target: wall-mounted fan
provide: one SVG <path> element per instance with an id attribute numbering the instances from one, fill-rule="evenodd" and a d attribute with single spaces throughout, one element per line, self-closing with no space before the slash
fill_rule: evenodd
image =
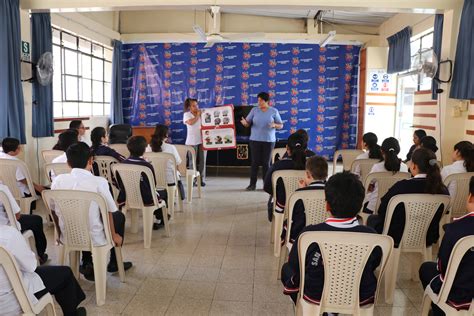
<path id="1" fill-rule="evenodd" d="M 262 33 L 244 33 L 223 35 L 219 33 L 218 26 L 218 19 L 220 19 L 220 6 L 211 6 L 210 12 L 212 19 L 212 29 L 207 35 L 200 25 L 195 24 L 192 29 L 197 33 L 202 41 L 206 42 L 205 47 L 212 47 L 216 43 L 245 41 L 249 39 L 258 38 L 264 38 L 266 34 Z"/>
<path id="2" fill-rule="evenodd" d="M 20 80 L 23 82 L 32 82 L 37 81 L 40 85 L 45 86 L 49 85 L 52 81 L 54 72 L 53 56 L 51 52 L 46 52 L 41 55 L 37 63 L 33 63 L 26 61 L 21 62 L 31 63 L 32 69 L 32 77 L 28 79 Z"/>
<path id="3" fill-rule="evenodd" d="M 440 83 L 447 83 L 451 81 L 452 75 L 452 61 L 448 59 L 443 61 L 439 61 L 438 57 L 435 53 L 431 47 L 430 49 L 420 50 L 416 55 L 411 65 L 412 71 L 408 72 L 415 77 L 417 76 L 421 76 L 420 80 L 423 81 L 424 78 L 430 78 Z M 449 65 L 449 78 L 446 80 L 439 79 L 439 75 L 438 70 L 441 64 L 448 63 Z M 442 93 L 444 91 L 442 89 L 438 89 L 438 93 Z"/>

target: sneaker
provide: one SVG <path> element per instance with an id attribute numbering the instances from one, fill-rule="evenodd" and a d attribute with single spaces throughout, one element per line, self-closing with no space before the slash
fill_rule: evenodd
<path id="1" fill-rule="evenodd" d="M 91 281 L 95 281 L 93 266 L 91 263 L 87 263 L 89 264 L 81 265 L 80 264 L 79 271 L 82 275 L 83 275 L 85 279 Z"/>
<path id="2" fill-rule="evenodd" d="M 78 307 L 76 310 L 76 314 L 74 315 L 79 316 L 86 316 L 87 314 L 86 309 L 83 307 Z"/>
<path id="3" fill-rule="evenodd" d="M 248 191 L 255 191 L 256 189 L 256 185 L 254 185 L 250 184 L 246 189 Z"/>
<path id="4" fill-rule="evenodd" d="M 107 267 L 107 271 L 111 273 L 117 272 L 118 271 L 118 267 L 116 263 L 109 263 Z M 129 270 L 133 265 L 132 262 L 123 262 L 124 268 L 125 271 Z"/>

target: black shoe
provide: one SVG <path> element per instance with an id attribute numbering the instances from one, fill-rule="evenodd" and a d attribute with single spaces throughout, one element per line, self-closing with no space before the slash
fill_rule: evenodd
<path id="1" fill-rule="evenodd" d="M 49 256 L 48 258 L 48 254 L 44 253 L 39 259 L 40 265 L 41 265 L 45 264 L 48 260 Z"/>
<path id="2" fill-rule="evenodd" d="M 201 181 L 201 187 L 205 187 L 206 185 L 207 184 L 203 181 Z"/>
<path id="3" fill-rule="evenodd" d="M 76 316 L 86 316 L 87 314 L 86 309 L 83 307 L 78 307 L 76 310 Z"/>
<path id="4" fill-rule="evenodd" d="M 153 230 L 158 230 L 164 226 L 164 224 L 162 220 L 160 223 L 153 223 Z"/>
<path id="5" fill-rule="evenodd" d="M 118 271 L 118 267 L 116 263 L 109 263 L 107 267 L 107 271 L 111 273 L 117 272 Z M 129 270 L 133 265 L 132 262 L 123 262 L 124 268 L 125 271 Z"/>
<path id="6" fill-rule="evenodd" d="M 79 268 L 79 272 L 83 275 L 85 279 L 91 281 L 95 281 L 93 266 L 92 264 L 88 263 L 89 264 L 81 265 Z"/>
<path id="7" fill-rule="evenodd" d="M 248 191 L 255 191 L 256 189 L 256 185 L 254 185 L 250 184 L 246 189 Z"/>

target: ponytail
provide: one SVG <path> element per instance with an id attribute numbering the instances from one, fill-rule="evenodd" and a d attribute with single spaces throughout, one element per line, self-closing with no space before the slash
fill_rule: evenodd
<path id="1" fill-rule="evenodd" d="M 93 129 L 91 133 L 91 140 L 92 144 L 91 148 L 94 150 L 98 148 L 102 143 L 102 138 L 105 137 L 106 137 L 106 132 L 105 128 L 101 127 L 97 127 Z"/>
<path id="2" fill-rule="evenodd" d="M 378 140 L 376 134 L 369 132 L 370 133 L 365 133 L 363 136 L 363 142 L 367 145 L 369 152 L 369 158 L 372 159 L 377 159 L 382 160 L 383 158 L 381 153 L 380 146 L 377 144 Z"/>
<path id="3" fill-rule="evenodd" d="M 164 141 L 168 136 L 168 127 L 164 125 L 160 124 L 157 124 L 155 128 L 154 134 L 153 134 L 150 142 L 150 146 L 153 152 L 162 152 L 162 146 L 164 142 Z"/>
<path id="4" fill-rule="evenodd" d="M 390 138 L 385 139 L 382 144 L 381 149 L 384 155 L 384 166 L 387 171 L 392 171 L 393 174 L 400 171 L 401 160 L 397 157 L 400 151 L 399 141 L 393 137 L 388 137 Z"/>
<path id="5" fill-rule="evenodd" d="M 471 142 L 467 141 L 462 141 L 458 143 L 454 146 L 454 150 L 459 152 L 460 156 L 463 158 L 464 162 L 464 168 L 465 166 L 467 172 L 473 172 L 474 170 L 474 146 Z"/>
<path id="6" fill-rule="evenodd" d="M 288 142 L 287 146 L 292 160 L 293 160 L 295 169 L 298 170 L 305 170 L 306 158 L 307 143 L 302 135 L 295 133 L 288 138 Z"/>
<path id="7" fill-rule="evenodd" d="M 434 194 L 438 194 L 443 193 L 446 189 L 445 185 L 443 184 L 439 166 L 435 154 L 430 150 L 422 147 L 416 150 L 413 154 L 412 159 L 412 163 L 416 165 L 421 173 L 426 173 L 427 175 L 426 193 Z"/>

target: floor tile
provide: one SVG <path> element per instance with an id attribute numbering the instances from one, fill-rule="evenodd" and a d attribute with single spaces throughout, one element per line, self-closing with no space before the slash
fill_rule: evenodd
<path id="1" fill-rule="evenodd" d="M 179 316 L 183 315 L 184 316 L 208 315 L 210 310 L 212 301 L 211 300 L 195 299 L 181 298 L 183 297 L 176 296 L 171 303 L 165 315 Z"/>
<path id="2" fill-rule="evenodd" d="M 253 292 L 253 283 L 247 284 L 220 283 L 217 283 L 215 294 L 214 296 L 214 300 L 229 301 L 252 302 Z"/>

